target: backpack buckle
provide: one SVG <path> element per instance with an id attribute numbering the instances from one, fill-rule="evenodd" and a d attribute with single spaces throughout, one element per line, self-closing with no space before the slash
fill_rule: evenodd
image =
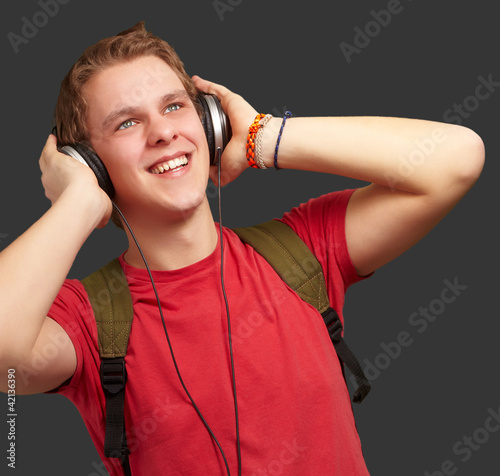
<path id="1" fill-rule="evenodd" d="M 123 357 L 117 357 L 119 358 L 102 359 L 100 370 L 100 375 L 103 388 L 114 395 L 119 392 L 124 388 L 127 377 L 125 366 L 125 362 Z"/>
<path id="2" fill-rule="evenodd" d="M 333 308 L 329 307 L 329 308 L 321 314 L 327 327 L 332 342 L 339 342 L 342 338 L 342 332 L 343 328 L 342 324 L 338 315 Z"/>

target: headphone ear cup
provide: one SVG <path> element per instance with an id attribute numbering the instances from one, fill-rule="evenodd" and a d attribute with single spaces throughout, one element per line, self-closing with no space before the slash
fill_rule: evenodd
<path id="1" fill-rule="evenodd" d="M 205 130 L 210 156 L 210 165 L 216 164 L 217 150 L 219 147 L 222 152 L 231 138 L 231 128 L 228 118 L 224 112 L 218 99 L 215 95 L 199 93 L 198 97 L 198 101 L 202 109 L 202 123 Z"/>
<path id="2" fill-rule="evenodd" d="M 210 163 L 212 166 L 215 162 L 215 149 L 214 132 L 212 124 L 212 119 L 209 107 L 203 93 L 198 94 L 198 101 L 201 107 L 202 111 L 202 115 L 201 119 L 207 140 L 209 150 L 210 158 Z"/>
<path id="3" fill-rule="evenodd" d="M 96 176 L 99 186 L 105 191 L 108 196 L 112 199 L 115 193 L 114 188 L 108 173 L 104 165 L 95 152 L 81 144 L 77 143 L 70 146 L 65 146 L 60 149 L 60 151 L 89 166 Z"/>

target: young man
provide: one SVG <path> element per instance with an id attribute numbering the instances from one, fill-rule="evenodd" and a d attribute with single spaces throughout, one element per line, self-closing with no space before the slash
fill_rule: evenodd
<path id="1" fill-rule="evenodd" d="M 220 237 L 205 194 L 209 176 L 216 181 L 215 166 L 210 167 L 206 138 L 195 103 L 197 90 L 217 95 L 230 120 L 233 135 L 222 156 L 224 185 L 249 168 L 246 156 L 248 130 L 258 113 L 244 99 L 221 86 L 196 77 L 190 80 L 172 49 L 138 25 L 123 34 L 102 41 L 87 50 L 63 82 L 57 109 L 59 145 L 78 142 L 90 145 L 104 163 L 115 188 L 114 200 L 132 227 L 152 270 L 176 360 L 183 382 L 215 436 L 210 435 L 180 383 L 166 339 L 148 274 L 128 230 L 130 246 L 120 259 L 134 303 L 134 319 L 126 358 L 128 375 L 126 391 L 125 416 L 132 474 L 238 474 L 238 460 L 244 475 L 267 474 L 281 464 L 284 475 L 367 475 L 341 368 L 320 314 L 294 294 L 260 256 L 226 228 Z M 480 175 L 484 159 L 483 143 L 474 132 L 459 126 L 417 120 L 376 117 L 289 118 L 280 133 L 284 118 L 273 118 L 262 128 L 260 158 L 264 166 L 273 167 L 277 142 L 279 167 L 344 175 L 371 183 L 362 189 L 336 192 L 316 198 L 285 214 L 282 220 L 293 228 L 318 258 L 325 274 L 331 304 L 340 314 L 347 288 L 408 249 L 432 229 L 465 194 Z M 17 393 L 58 392 L 74 401 L 111 475 L 124 473 L 120 463 L 103 455 L 105 402 L 100 382 L 96 324 L 82 283 L 65 279 L 80 248 L 93 229 L 106 225 L 112 213 L 112 205 L 90 169 L 58 151 L 54 135 L 49 137 L 40 158 L 43 185 L 53 207 L 0 255 L 0 369 L 5 376 L 8 368 L 33 367 L 33 358 L 56 341 L 59 353 L 25 382 L 17 382 Z M 226 311 L 220 283 L 220 238 L 224 244 L 224 274 L 232 327 L 249 329 L 234 338 L 235 400 Z M 408 159 L 408 167 L 401 167 L 401 157 Z M 417 145 L 427 144 L 425 154 Z"/>

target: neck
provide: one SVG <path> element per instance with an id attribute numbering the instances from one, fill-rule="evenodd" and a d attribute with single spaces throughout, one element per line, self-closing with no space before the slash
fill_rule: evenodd
<path id="1" fill-rule="evenodd" d="M 218 235 L 207 199 L 204 204 L 188 217 L 184 216 L 160 220 L 145 220 L 140 217 L 127 219 L 148 262 L 150 268 L 156 270 L 173 270 L 182 268 L 198 262 L 208 256 L 214 251 L 218 241 Z M 141 255 L 127 227 L 125 227 L 129 243 L 129 247 L 125 255 L 125 261 L 134 267 L 145 268 Z"/>

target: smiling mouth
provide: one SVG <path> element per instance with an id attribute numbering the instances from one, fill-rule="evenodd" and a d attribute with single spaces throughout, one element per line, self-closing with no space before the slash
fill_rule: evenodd
<path id="1" fill-rule="evenodd" d="M 182 156 L 174 159 L 166 161 L 162 163 L 158 164 L 151 168 L 150 168 L 149 172 L 153 174 L 162 174 L 168 171 L 173 171 L 182 168 L 188 164 L 188 159 L 186 155 Z"/>

